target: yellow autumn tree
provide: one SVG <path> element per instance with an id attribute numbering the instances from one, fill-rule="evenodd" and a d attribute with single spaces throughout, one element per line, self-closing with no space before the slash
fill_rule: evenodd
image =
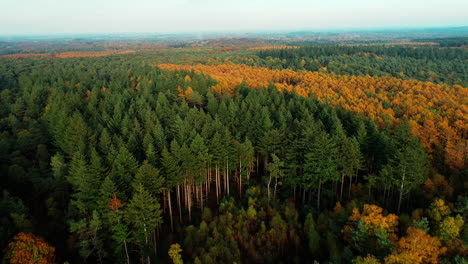
<path id="1" fill-rule="evenodd" d="M 169 257 L 170 257 L 174 264 L 183 264 L 183 261 L 181 255 L 179 254 L 183 251 L 178 243 L 176 243 L 171 245 L 169 250 L 168 253 Z"/>
<path id="2" fill-rule="evenodd" d="M 398 223 L 398 217 L 394 214 L 389 214 L 386 216 L 383 215 L 383 209 L 376 205 L 369 204 L 365 204 L 363 207 L 362 213 L 356 208 L 353 209 L 352 214 L 349 218 L 350 223 L 357 222 L 363 220 L 365 224 L 365 227 L 369 234 L 374 234 L 378 232 L 382 227 L 385 231 L 390 234 L 390 239 L 396 239 L 396 234 Z"/>
<path id="3" fill-rule="evenodd" d="M 449 216 L 445 217 L 439 225 L 438 231 L 438 235 L 443 241 L 447 241 L 452 240 L 458 237 L 464 225 L 464 221 L 462 217 L 459 215 L 455 216 L 457 217 L 453 217 Z"/>
<path id="4" fill-rule="evenodd" d="M 432 220 L 436 222 L 436 223 L 440 223 L 443 219 L 446 216 L 450 215 L 451 211 L 448 205 L 446 205 L 445 201 L 442 199 L 436 199 L 430 206 L 428 213 Z"/>
<path id="5" fill-rule="evenodd" d="M 438 264 L 440 256 L 444 255 L 447 249 L 441 245 L 440 241 L 437 237 L 433 237 L 429 235 L 422 230 L 414 227 L 409 227 L 407 231 L 407 236 L 400 239 L 396 244 L 396 248 L 397 250 L 385 258 L 385 264 L 405 264 L 409 263 L 416 264 L 424 263 L 431 264 Z"/>
<path id="6" fill-rule="evenodd" d="M 366 257 L 358 257 L 352 261 L 355 264 L 380 264 L 381 262 L 375 256 L 371 255 L 367 255 Z"/>

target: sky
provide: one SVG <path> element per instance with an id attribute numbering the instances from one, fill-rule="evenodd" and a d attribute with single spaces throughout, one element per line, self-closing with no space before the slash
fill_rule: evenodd
<path id="1" fill-rule="evenodd" d="M 250 31 L 266 30 L 270 31 L 301 30 L 351 29 L 387 28 L 468 26 L 468 0 L 462 0 L 294 0 L 173 0 L 169 1 L 155 0 L 0 0 L 0 34 L 7 35 L 36 34 L 111 33 L 150 33 L 195 32 Z"/>

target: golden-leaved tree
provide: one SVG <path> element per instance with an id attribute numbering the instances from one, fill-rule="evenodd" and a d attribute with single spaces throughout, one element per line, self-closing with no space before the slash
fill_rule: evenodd
<path id="1" fill-rule="evenodd" d="M 394 252 L 385 258 L 385 263 L 391 264 L 410 263 L 416 264 L 423 263 L 434 264 L 439 263 L 439 257 L 443 255 L 446 251 L 446 247 L 442 247 L 440 240 L 436 237 L 432 237 L 422 230 L 414 227 L 409 227 L 407 231 L 407 236 L 400 239 L 396 244 L 397 251 Z"/>

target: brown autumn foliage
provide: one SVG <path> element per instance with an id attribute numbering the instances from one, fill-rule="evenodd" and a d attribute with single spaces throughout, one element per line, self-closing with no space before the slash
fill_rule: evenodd
<path id="1" fill-rule="evenodd" d="M 415 45 L 422 46 L 426 45 L 433 46 L 439 46 L 439 43 L 433 42 L 420 42 L 404 41 L 398 41 L 397 44 L 404 45 Z"/>
<path id="2" fill-rule="evenodd" d="M 14 237 L 12 242 L 9 243 L 6 252 L 5 258 L 9 263 L 24 264 L 42 264 L 55 263 L 55 248 L 49 245 L 45 240 L 30 233 L 25 232 L 21 232 Z"/>
<path id="3" fill-rule="evenodd" d="M 1 57 L 17 59 L 21 59 L 33 57 L 48 57 L 52 56 L 48 53 L 25 53 L 23 54 L 13 54 L 5 55 L 1 56 Z"/>
<path id="4" fill-rule="evenodd" d="M 98 57 L 103 56 L 116 55 L 133 53 L 136 51 L 132 50 L 124 50 L 122 51 L 92 51 L 86 52 L 82 51 L 66 52 L 51 54 L 53 53 L 39 53 L 21 54 L 17 54 L 3 55 L 2 57 L 17 59 L 21 59 L 33 57 L 42 57 L 61 58 L 65 58 L 88 57 Z"/>
<path id="5" fill-rule="evenodd" d="M 55 57 L 61 58 L 65 58 L 84 57 L 95 57 L 112 55 L 116 55 L 133 53 L 136 51 L 132 50 L 126 50 L 122 51 L 107 51 L 87 52 L 67 52 L 59 53 L 55 54 Z"/>
<path id="6" fill-rule="evenodd" d="M 120 209 L 123 205 L 120 199 L 117 198 L 116 194 L 114 194 L 110 202 L 109 203 L 109 207 L 112 211 L 116 211 Z"/>
<path id="7" fill-rule="evenodd" d="M 244 81 L 251 87 L 255 88 L 266 87 L 272 82 L 280 91 L 295 92 L 304 97 L 315 96 L 321 101 L 341 106 L 354 113 L 372 117 L 381 127 L 387 123 L 394 125 L 402 119 L 408 119 L 412 125 L 413 133 L 419 137 L 426 150 L 431 153 L 439 149 L 443 152 L 446 162 L 454 169 L 459 169 L 465 167 L 464 160 L 468 153 L 468 88 L 457 85 L 438 84 L 413 80 L 406 80 L 390 77 L 351 76 L 320 73 L 316 72 L 285 70 L 270 70 L 266 68 L 229 63 L 217 65 L 186 65 L 160 64 L 159 67 L 170 70 L 193 70 L 198 73 L 204 72 L 219 82 L 213 89 L 215 92 L 234 93 L 236 87 Z"/>
<path id="8" fill-rule="evenodd" d="M 253 47 L 248 49 L 249 50 L 263 50 L 280 49 L 293 49 L 300 48 L 300 46 L 295 46 L 277 45 L 270 45 L 268 46 Z"/>

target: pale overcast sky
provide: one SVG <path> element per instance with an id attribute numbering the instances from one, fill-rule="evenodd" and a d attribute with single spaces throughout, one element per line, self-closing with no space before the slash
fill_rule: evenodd
<path id="1" fill-rule="evenodd" d="M 45 34 L 68 33 L 108 33 L 175 32 L 274 30 L 371 28 L 468 26 L 468 0 L 462 0 L 307 0 L 175 0 L 171 1 L 151 0 L 0 0 L 0 34 Z"/>

